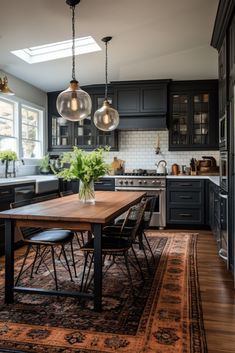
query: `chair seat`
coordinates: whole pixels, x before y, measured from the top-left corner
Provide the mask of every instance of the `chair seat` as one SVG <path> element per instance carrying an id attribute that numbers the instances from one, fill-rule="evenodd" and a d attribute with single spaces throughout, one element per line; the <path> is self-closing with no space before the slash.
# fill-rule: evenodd
<path id="1" fill-rule="evenodd" d="M 129 249 L 130 247 L 130 242 L 128 239 L 113 237 L 103 237 L 102 240 L 102 252 L 107 252 L 124 251 Z M 94 251 L 94 238 L 93 238 L 80 248 L 80 250 L 85 251 Z"/>
<path id="2" fill-rule="evenodd" d="M 48 230 L 37 233 L 30 236 L 25 239 L 26 242 L 27 240 L 31 242 L 33 241 L 38 242 L 43 242 L 48 243 L 46 242 L 57 243 L 61 243 L 66 242 L 72 240 L 74 233 L 69 230 L 58 229 L 54 229 L 52 230 Z"/>

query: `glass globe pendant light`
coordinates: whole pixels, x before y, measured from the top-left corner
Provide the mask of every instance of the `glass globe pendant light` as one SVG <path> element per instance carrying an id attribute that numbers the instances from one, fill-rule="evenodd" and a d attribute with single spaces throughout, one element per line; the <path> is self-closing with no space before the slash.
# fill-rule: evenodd
<path id="1" fill-rule="evenodd" d="M 113 38 L 109 36 L 110 37 L 106 37 L 102 38 L 102 41 L 105 42 L 106 49 L 105 56 L 105 94 L 104 101 L 102 107 L 95 112 L 94 117 L 94 123 L 96 127 L 100 130 L 105 131 L 111 131 L 115 129 L 116 129 L 119 123 L 119 116 L 118 111 L 114 109 L 108 101 L 107 84 L 107 46 L 108 42 Z"/>
<path id="2" fill-rule="evenodd" d="M 91 99 L 88 93 L 84 91 L 80 88 L 79 84 L 75 76 L 75 7 L 81 0 L 66 0 L 66 2 L 70 7 L 72 11 L 72 79 L 68 88 L 64 91 L 59 94 L 57 98 L 56 105 L 58 113 L 66 120 L 75 121 L 79 121 L 84 119 L 88 117 L 91 113 Z"/>

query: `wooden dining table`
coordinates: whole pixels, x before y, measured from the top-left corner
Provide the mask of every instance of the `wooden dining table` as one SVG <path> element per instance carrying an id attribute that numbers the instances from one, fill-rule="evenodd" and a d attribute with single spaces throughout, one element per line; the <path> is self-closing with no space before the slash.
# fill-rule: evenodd
<path id="1" fill-rule="evenodd" d="M 102 230 L 103 226 L 113 220 L 124 212 L 133 205 L 139 202 L 145 193 L 143 192 L 126 191 L 121 192 L 109 191 L 97 191 L 95 194 L 95 204 L 87 204 L 80 201 L 77 194 L 72 195 L 25 206 L 0 212 L 0 218 L 5 219 L 5 303 L 9 304 L 14 302 L 14 292 L 18 292 L 30 294 L 56 295 L 89 298 L 94 301 L 94 311 L 102 311 Z M 15 227 L 61 228 L 76 231 L 91 231 L 94 237 L 94 289 L 93 293 L 85 293 L 80 291 L 50 290 L 42 288 L 33 288 L 14 286 L 14 237 Z"/>

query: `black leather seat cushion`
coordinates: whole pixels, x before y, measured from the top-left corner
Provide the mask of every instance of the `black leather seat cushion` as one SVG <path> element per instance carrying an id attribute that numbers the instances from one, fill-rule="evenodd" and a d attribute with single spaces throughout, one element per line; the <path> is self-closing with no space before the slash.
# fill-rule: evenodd
<path id="1" fill-rule="evenodd" d="M 39 232 L 28 237 L 27 236 L 27 240 L 35 241 L 61 243 L 62 242 L 70 241 L 73 238 L 74 234 L 73 232 L 69 230 L 58 229 L 54 229 L 52 230 L 48 230 Z"/>

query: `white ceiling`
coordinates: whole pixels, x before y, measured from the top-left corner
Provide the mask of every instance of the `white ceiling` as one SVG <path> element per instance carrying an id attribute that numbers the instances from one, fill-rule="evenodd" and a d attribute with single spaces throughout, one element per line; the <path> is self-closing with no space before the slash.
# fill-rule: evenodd
<path id="1" fill-rule="evenodd" d="M 204 79 L 217 77 L 217 51 L 210 46 L 211 37 L 218 4 L 218 0 L 81 0 L 80 4 L 76 6 L 76 37 L 91 35 L 104 48 L 104 44 L 100 39 L 105 36 L 114 36 L 108 47 L 108 81 L 169 78 L 176 79 Z M 11 74 L 33 85 L 46 92 L 65 89 L 71 78 L 71 58 L 67 58 L 38 64 L 28 64 L 13 55 L 10 51 L 49 43 L 71 39 L 71 10 L 64 0 L 34 0 L 6 1 L 0 0 L 1 11 L 0 32 L 0 70 Z M 82 55 L 76 58 L 76 75 L 81 85 L 100 83 L 104 83 L 104 51 Z"/>

